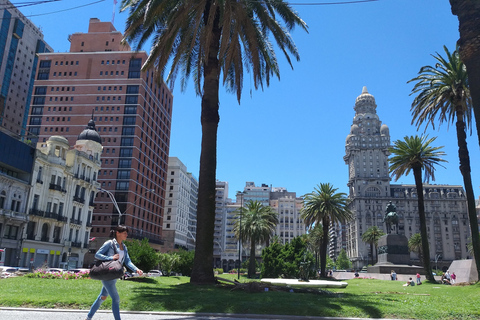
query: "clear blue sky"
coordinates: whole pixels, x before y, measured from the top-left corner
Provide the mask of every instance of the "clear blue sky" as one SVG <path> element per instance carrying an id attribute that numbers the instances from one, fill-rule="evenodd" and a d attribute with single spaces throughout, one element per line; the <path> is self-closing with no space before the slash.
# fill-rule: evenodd
<path id="1" fill-rule="evenodd" d="M 421 66 L 435 64 L 430 54 L 437 52 L 443 53 L 443 45 L 447 45 L 452 52 L 459 36 L 457 18 L 451 14 L 449 0 L 382 0 L 367 3 L 328 5 L 303 5 L 323 2 L 315 0 L 295 0 L 290 2 L 309 26 L 309 34 L 297 28 L 292 34 L 300 53 L 301 60 L 294 63 L 294 70 L 290 69 L 282 55 L 277 51 L 281 66 L 281 80 L 272 79 L 270 86 L 255 92 L 250 76 L 246 74 L 241 104 L 237 104 L 236 97 L 221 89 L 220 119 L 218 141 L 217 179 L 229 182 L 229 194 L 232 198 L 237 190 L 243 190 L 246 181 L 284 187 L 301 195 L 310 192 L 321 182 L 330 182 L 342 192 L 347 192 L 348 171 L 343 159 L 345 153 L 345 139 L 349 132 L 354 114 L 353 106 L 364 85 L 375 98 L 380 120 L 390 128 L 391 142 L 418 132 L 411 124 L 410 108 L 413 98 L 409 95 L 413 85 L 405 83 L 416 75 Z M 112 21 L 113 1 L 104 1 L 82 8 L 46 15 L 39 14 L 70 8 L 95 1 L 64 0 L 20 9 L 27 16 L 34 15 L 30 19 L 43 30 L 47 42 L 58 52 L 69 51 L 68 33 L 87 32 L 89 18 L 96 17 L 103 21 Z M 178 83 L 173 91 L 174 100 L 170 155 L 178 157 L 198 179 L 201 135 L 200 114 L 200 98 L 196 96 L 192 84 L 182 93 Z M 446 169 L 438 167 L 435 184 L 463 185 L 458 159 L 455 126 L 444 126 L 438 130 L 426 132 L 431 136 L 438 136 L 437 145 L 443 145 L 447 155 Z M 474 130 L 473 135 L 468 137 L 475 194 L 478 198 L 480 182 L 479 144 Z M 114 26 L 123 32 L 127 13 L 118 13 L 120 1 L 117 5 Z M 413 175 L 399 179 L 398 183 L 413 183 Z M 341 0 L 324 0 L 330 3 Z"/>

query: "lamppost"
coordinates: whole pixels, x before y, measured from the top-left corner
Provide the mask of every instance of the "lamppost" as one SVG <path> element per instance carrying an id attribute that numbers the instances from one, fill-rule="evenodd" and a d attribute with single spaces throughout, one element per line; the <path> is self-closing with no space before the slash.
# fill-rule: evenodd
<path id="1" fill-rule="evenodd" d="M 238 279 L 240 279 L 241 258 L 242 240 L 241 234 L 242 230 L 242 226 L 243 210 L 243 196 L 247 193 L 239 191 L 237 192 L 237 196 L 240 196 L 241 203 L 239 219 L 239 260 L 238 275 Z"/>
<path id="2" fill-rule="evenodd" d="M 120 225 L 122 215 L 126 213 L 128 209 L 134 205 L 142 196 L 149 192 L 155 193 L 154 192 L 156 191 L 154 189 L 150 189 L 146 191 L 137 198 L 132 204 L 127 207 L 123 213 L 122 213 L 114 196 L 112 192 L 108 190 L 106 190 L 102 188 L 98 188 L 99 191 L 107 193 L 118 213 L 119 214 L 118 225 Z"/>
<path id="3" fill-rule="evenodd" d="M 437 273 L 438 268 L 438 264 L 437 266 L 438 260 L 443 256 L 440 254 L 436 254 L 435 257 L 436 271 Z"/>

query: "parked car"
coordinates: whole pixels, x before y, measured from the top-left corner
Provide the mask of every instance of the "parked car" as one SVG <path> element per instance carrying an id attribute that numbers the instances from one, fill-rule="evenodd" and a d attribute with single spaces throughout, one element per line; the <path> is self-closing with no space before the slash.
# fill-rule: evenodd
<path id="1" fill-rule="evenodd" d="M 68 272 L 72 273 L 76 273 L 83 272 L 83 273 L 90 272 L 90 269 L 86 268 L 77 268 L 73 269 L 69 269 Z"/>
<path id="2" fill-rule="evenodd" d="M 47 267 L 46 272 L 50 273 L 54 273 L 57 272 L 62 273 L 66 271 L 65 269 L 57 268 L 48 268 Z"/>
<path id="3" fill-rule="evenodd" d="M 18 271 L 18 267 L 2 266 L 0 268 L 0 277 L 6 278 L 7 277 L 16 276 L 16 272 Z"/>
<path id="4" fill-rule="evenodd" d="M 159 270 L 150 270 L 147 274 L 147 276 L 152 277 L 156 277 L 161 276 L 164 274 Z"/>

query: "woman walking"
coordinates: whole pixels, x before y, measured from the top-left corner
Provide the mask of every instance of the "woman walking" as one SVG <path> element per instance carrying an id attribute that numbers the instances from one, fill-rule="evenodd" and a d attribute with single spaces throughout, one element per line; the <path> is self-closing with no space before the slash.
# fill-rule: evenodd
<path id="1" fill-rule="evenodd" d="M 110 231 L 110 236 L 111 240 L 106 241 L 95 254 L 95 258 L 102 261 L 115 260 L 119 260 L 131 270 L 138 273 L 140 276 L 143 275 L 143 271 L 139 269 L 132 263 L 128 254 L 127 248 L 123 242 L 123 241 L 127 239 L 128 233 L 127 227 L 121 225 Z M 118 279 L 112 280 L 101 280 L 103 286 L 99 295 L 93 304 L 87 316 L 86 320 L 91 320 L 94 315 L 101 305 L 106 299 L 109 294 L 112 299 L 112 310 L 115 320 L 121 320 L 120 315 L 120 310 L 119 306 L 120 302 L 120 298 L 116 288 L 116 283 Z"/>

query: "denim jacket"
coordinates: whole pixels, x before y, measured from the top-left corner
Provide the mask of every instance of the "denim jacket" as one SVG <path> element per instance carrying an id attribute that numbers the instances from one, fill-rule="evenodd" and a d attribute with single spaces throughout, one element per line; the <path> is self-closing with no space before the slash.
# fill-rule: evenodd
<path id="1" fill-rule="evenodd" d="M 113 257 L 115 253 L 113 246 L 114 245 L 115 245 L 117 249 L 117 253 L 121 252 L 120 251 L 120 247 L 118 243 L 115 239 L 113 239 L 105 242 L 97 251 L 95 255 L 95 258 L 99 260 L 106 261 L 113 260 Z M 127 248 L 125 244 L 123 244 L 124 253 L 124 257 L 123 264 L 128 267 L 131 271 L 136 272 L 138 268 L 132 263 L 130 258 L 128 252 Z"/>

